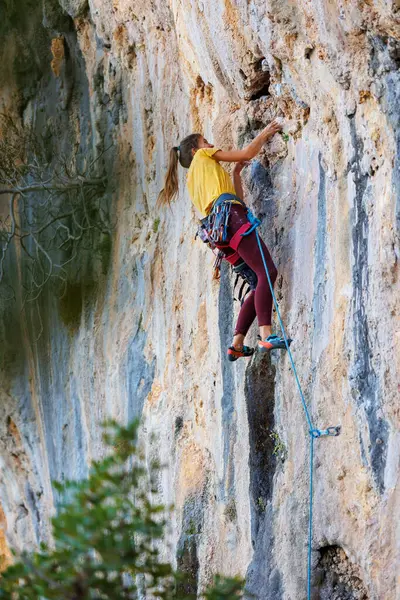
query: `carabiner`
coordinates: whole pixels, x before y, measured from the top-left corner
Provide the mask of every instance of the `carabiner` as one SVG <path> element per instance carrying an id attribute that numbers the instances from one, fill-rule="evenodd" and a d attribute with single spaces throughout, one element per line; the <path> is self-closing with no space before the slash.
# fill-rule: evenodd
<path id="1" fill-rule="evenodd" d="M 340 425 L 338 426 L 332 426 L 327 428 L 327 435 L 332 436 L 336 436 L 340 435 L 341 430 L 341 426 Z"/>

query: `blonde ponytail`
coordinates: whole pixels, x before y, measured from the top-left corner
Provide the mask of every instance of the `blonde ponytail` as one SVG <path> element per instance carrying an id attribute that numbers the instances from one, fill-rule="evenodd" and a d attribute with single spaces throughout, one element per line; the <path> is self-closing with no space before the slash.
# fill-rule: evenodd
<path id="1" fill-rule="evenodd" d="M 165 179 L 164 183 L 164 187 L 160 193 L 158 197 L 157 205 L 162 206 L 170 205 L 171 201 L 177 195 L 178 191 L 178 147 L 173 147 L 170 152 L 169 157 L 169 164 L 167 173 Z"/>
<path id="2" fill-rule="evenodd" d="M 170 152 L 169 157 L 169 164 L 167 173 L 165 179 L 163 188 L 158 197 L 157 204 L 159 206 L 163 206 L 170 205 L 171 201 L 175 198 L 179 190 L 178 187 L 178 162 L 185 168 L 189 168 L 193 157 L 192 149 L 198 149 L 198 144 L 201 134 L 194 133 L 188 136 L 181 142 L 179 147 L 173 147 Z"/>

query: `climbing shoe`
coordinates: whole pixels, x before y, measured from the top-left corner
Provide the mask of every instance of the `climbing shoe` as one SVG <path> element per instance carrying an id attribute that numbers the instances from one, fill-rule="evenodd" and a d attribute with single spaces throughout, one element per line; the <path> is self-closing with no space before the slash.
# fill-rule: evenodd
<path id="1" fill-rule="evenodd" d="M 243 346 L 243 350 L 237 350 L 232 346 L 228 348 L 227 352 L 228 360 L 232 362 L 237 360 L 238 358 L 245 357 L 250 357 L 254 352 L 254 348 L 246 347 L 248 346 Z"/>
<path id="2" fill-rule="evenodd" d="M 285 339 L 276 335 L 272 335 L 263 340 L 259 339 L 258 343 L 258 347 L 259 351 L 264 352 L 269 351 L 275 349 L 286 349 Z M 291 338 L 287 338 L 288 345 L 290 346 L 292 340 Z"/>

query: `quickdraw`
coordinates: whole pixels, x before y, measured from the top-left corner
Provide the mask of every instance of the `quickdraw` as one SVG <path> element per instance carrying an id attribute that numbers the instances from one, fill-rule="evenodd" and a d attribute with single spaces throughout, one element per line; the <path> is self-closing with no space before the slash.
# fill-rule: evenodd
<path id="1" fill-rule="evenodd" d="M 213 265 L 213 279 L 218 280 L 220 279 L 220 273 L 222 260 L 225 258 L 224 255 L 223 251 L 219 250 L 218 250 L 216 254 L 216 258 Z"/>

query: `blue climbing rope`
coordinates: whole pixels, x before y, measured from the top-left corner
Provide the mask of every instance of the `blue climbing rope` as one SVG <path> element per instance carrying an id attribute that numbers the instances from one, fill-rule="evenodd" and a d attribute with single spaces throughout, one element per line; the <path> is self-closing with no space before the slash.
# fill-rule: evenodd
<path id="1" fill-rule="evenodd" d="M 308 544 L 307 573 L 307 599 L 310 600 L 311 598 L 311 575 L 312 567 L 311 563 L 312 557 L 312 549 L 313 517 L 313 469 L 314 447 L 314 441 L 315 437 L 312 435 L 310 435 L 310 459 L 309 468 L 310 472 L 309 495 L 309 521 Z"/>
<path id="2" fill-rule="evenodd" d="M 307 600 L 311 600 L 311 575 L 312 567 L 311 563 L 312 555 L 313 512 L 313 470 L 314 448 L 314 440 L 324 436 L 337 436 L 340 432 L 340 426 L 331 426 L 324 430 L 314 428 L 301 386 L 293 358 L 287 338 L 285 328 L 281 316 L 278 303 L 275 296 L 260 238 L 257 228 L 261 225 L 261 221 L 258 219 L 248 210 L 248 219 L 252 226 L 248 231 L 243 234 L 245 236 L 255 231 L 257 242 L 259 248 L 272 296 L 285 344 L 289 357 L 291 366 L 295 379 L 305 414 L 309 429 L 310 445 L 310 473 L 309 496 L 309 519 L 308 542 L 307 579 Z"/>

